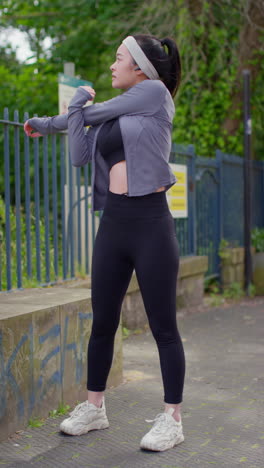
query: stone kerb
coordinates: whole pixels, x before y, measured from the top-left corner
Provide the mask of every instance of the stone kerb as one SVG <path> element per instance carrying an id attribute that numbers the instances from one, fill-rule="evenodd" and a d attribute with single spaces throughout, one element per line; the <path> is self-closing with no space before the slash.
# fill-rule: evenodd
<path id="1" fill-rule="evenodd" d="M 61 402 L 73 404 L 86 398 L 87 354 L 87 344 L 91 329 L 92 313 L 90 290 L 84 289 L 53 288 L 47 289 L 42 288 L 8 293 L 3 293 L 0 297 L 0 440 L 5 440 L 8 436 L 16 431 L 25 427 L 30 419 L 46 417 L 51 409 L 56 409 Z M 122 336 L 120 326 L 116 336 L 114 359 L 112 368 L 108 381 L 108 386 L 116 385 L 122 382 Z"/>
<path id="2" fill-rule="evenodd" d="M 244 247 L 239 247 L 231 248 L 233 247 L 228 247 L 223 250 L 223 257 L 221 261 L 221 280 L 224 288 L 228 288 L 234 283 L 238 283 L 242 288 L 244 284 Z M 254 255 L 255 250 L 252 246 L 251 251 L 251 255 Z"/>

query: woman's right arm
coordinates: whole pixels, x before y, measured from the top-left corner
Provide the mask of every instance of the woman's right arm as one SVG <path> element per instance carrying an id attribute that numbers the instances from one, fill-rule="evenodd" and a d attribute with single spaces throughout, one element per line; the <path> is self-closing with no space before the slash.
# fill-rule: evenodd
<path id="1" fill-rule="evenodd" d="M 29 119 L 25 122 L 24 127 L 25 132 L 28 136 L 35 137 L 51 134 L 55 134 L 68 128 L 68 114 L 61 114 L 63 115 L 58 115 L 51 117 L 41 117 L 43 118 L 35 117 Z M 93 100 L 96 94 L 95 90 L 91 87 L 87 85 L 86 90 L 87 100 Z M 88 125 L 83 122 L 83 127 Z M 32 133 L 33 130 L 36 133 Z"/>
<path id="2" fill-rule="evenodd" d="M 57 115 L 52 117 L 41 117 L 43 118 L 35 117 L 31 118 L 26 121 L 24 125 L 24 129 L 28 136 L 40 136 L 38 135 L 31 134 L 31 129 L 32 129 L 42 135 L 55 134 L 68 128 L 68 117 L 66 113 L 61 115 Z"/>
<path id="3" fill-rule="evenodd" d="M 142 114 L 146 116 L 152 116 L 159 108 L 164 100 L 166 89 L 164 84 L 158 80 L 146 80 L 139 83 L 120 95 L 107 101 L 101 103 L 97 103 L 83 109 L 84 125 L 97 125 L 122 115 L 138 115 Z M 87 101 L 89 98 L 89 92 L 79 86 L 74 96 L 69 107 L 69 114 L 59 115 L 52 117 L 39 118 L 35 117 L 27 121 L 31 127 L 42 135 L 57 133 L 68 128 L 68 117 L 79 111 L 80 103 Z"/>

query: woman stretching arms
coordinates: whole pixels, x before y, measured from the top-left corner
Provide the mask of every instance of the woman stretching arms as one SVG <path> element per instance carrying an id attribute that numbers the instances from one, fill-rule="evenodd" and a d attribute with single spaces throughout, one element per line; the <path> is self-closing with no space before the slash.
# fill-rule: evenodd
<path id="1" fill-rule="evenodd" d="M 110 67 L 112 74 L 112 87 L 126 91 L 121 95 L 108 101 L 83 108 L 86 101 L 94 99 L 95 91 L 90 87 L 79 87 L 69 106 L 68 114 L 45 118 L 31 118 L 25 124 L 25 132 L 32 137 L 57 132 L 68 128 L 71 159 L 74 166 L 83 166 L 90 160 L 92 164 L 92 210 L 104 210 L 94 245 L 92 264 L 92 294 L 93 324 L 88 349 L 88 400 L 78 405 L 60 427 L 63 432 L 73 435 L 83 434 L 93 429 L 103 429 L 109 426 L 105 408 L 104 393 L 113 355 L 114 339 L 120 318 L 121 306 L 134 269 L 137 277 L 150 327 L 158 347 L 164 391 L 165 409 L 155 419 L 153 427 L 141 440 L 140 448 L 163 452 L 184 440 L 180 410 L 182 399 L 185 370 L 184 352 L 176 321 L 176 287 L 179 258 L 178 247 L 173 220 L 168 207 L 165 192 L 177 181 L 168 164 L 170 154 L 172 121 L 175 111 L 173 99 L 180 83 L 181 65 L 176 43 L 168 37 L 162 40 L 150 35 L 127 36 L 117 50 L 116 60 Z M 90 126 L 88 132 L 83 131 L 86 125 Z"/>

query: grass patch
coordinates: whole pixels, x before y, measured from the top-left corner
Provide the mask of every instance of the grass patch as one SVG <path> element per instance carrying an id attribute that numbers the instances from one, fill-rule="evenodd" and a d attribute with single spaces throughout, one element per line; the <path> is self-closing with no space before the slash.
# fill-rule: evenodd
<path id="1" fill-rule="evenodd" d="M 33 428 L 37 428 L 41 427 L 45 424 L 45 420 L 44 419 L 32 418 L 30 419 L 29 419 L 28 423 L 28 427 Z"/>
<path id="2" fill-rule="evenodd" d="M 70 406 L 61 402 L 63 403 L 60 403 L 57 409 L 52 410 L 49 412 L 49 416 L 53 418 L 59 417 L 59 416 L 67 414 L 70 408 Z"/>

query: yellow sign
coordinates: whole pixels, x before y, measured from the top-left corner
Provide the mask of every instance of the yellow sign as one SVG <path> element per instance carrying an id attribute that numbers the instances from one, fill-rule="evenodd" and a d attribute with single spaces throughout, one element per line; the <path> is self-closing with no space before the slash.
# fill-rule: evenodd
<path id="1" fill-rule="evenodd" d="M 188 208 L 187 185 L 187 166 L 183 165 L 173 164 L 169 164 L 177 180 L 176 184 L 171 187 L 167 192 L 167 197 L 169 208 L 173 217 L 176 218 L 184 218 L 188 217 Z"/>

